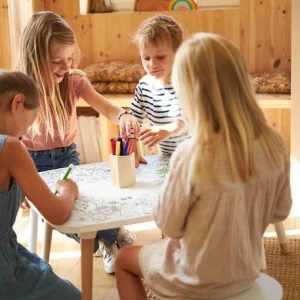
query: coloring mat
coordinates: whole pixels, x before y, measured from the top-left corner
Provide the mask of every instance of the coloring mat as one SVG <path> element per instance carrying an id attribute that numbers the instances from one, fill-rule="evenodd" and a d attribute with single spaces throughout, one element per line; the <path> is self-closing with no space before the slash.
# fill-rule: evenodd
<path id="1" fill-rule="evenodd" d="M 135 222 L 141 222 L 141 217 L 146 221 L 152 220 L 153 210 L 157 204 L 160 188 L 169 170 L 169 159 L 161 156 L 150 156 L 145 157 L 148 163 L 145 165 L 141 164 L 136 170 L 136 184 L 130 188 L 122 188 L 112 187 L 110 181 L 110 173 L 109 162 L 94 163 L 85 165 L 75 166 L 70 174 L 70 178 L 74 180 L 78 185 L 80 194 L 78 199 L 76 200 L 70 217 L 66 223 L 60 226 L 55 226 L 58 230 L 61 226 L 63 232 L 79 232 L 78 230 L 72 231 L 72 228 L 76 228 L 91 227 L 97 224 L 97 230 L 116 227 L 120 224 L 125 225 L 127 220 L 129 225 Z M 62 178 L 65 173 L 67 168 L 42 172 L 41 171 L 40 175 L 51 189 L 55 191 L 54 184 L 56 180 Z"/>

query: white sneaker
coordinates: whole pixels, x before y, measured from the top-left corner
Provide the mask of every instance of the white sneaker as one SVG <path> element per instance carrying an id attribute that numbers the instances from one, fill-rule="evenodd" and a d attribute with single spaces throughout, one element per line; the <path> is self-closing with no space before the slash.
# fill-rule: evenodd
<path id="1" fill-rule="evenodd" d="M 118 232 L 117 243 L 118 248 L 121 248 L 127 246 L 134 245 L 136 242 L 136 238 L 135 234 L 131 232 L 131 234 L 125 227 L 121 227 Z"/>
<path id="2" fill-rule="evenodd" d="M 103 261 L 104 269 L 106 273 L 111 274 L 115 272 L 115 268 L 114 268 L 116 256 L 118 251 L 118 248 L 116 244 L 114 242 L 114 244 L 110 246 L 106 245 L 103 242 L 103 249 L 102 253 L 103 257 Z"/>

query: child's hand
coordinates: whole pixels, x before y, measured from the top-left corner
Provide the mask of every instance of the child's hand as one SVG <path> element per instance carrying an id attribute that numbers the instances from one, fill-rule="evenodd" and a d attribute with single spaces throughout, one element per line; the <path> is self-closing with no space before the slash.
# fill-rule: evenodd
<path id="1" fill-rule="evenodd" d="M 147 161 L 141 156 L 137 153 L 135 151 L 135 167 L 137 168 L 139 165 L 139 163 L 147 164 Z"/>
<path id="2" fill-rule="evenodd" d="M 146 146 L 150 147 L 154 146 L 158 143 L 166 139 L 170 136 L 170 132 L 162 127 L 156 126 L 151 126 L 151 127 L 144 129 L 140 132 L 140 139 L 143 143 Z"/>
<path id="3" fill-rule="evenodd" d="M 132 115 L 128 113 L 126 113 L 121 116 L 119 124 L 120 131 L 120 135 L 121 137 L 126 139 L 129 137 L 139 137 L 140 130 L 140 126 L 138 120 Z"/>
<path id="4" fill-rule="evenodd" d="M 70 196 L 74 198 L 75 201 L 78 198 L 79 194 L 79 192 L 78 187 L 74 181 L 70 179 L 65 179 L 67 180 L 58 180 L 55 185 L 57 190 L 60 195 L 72 195 Z"/>
<path id="5" fill-rule="evenodd" d="M 23 196 L 23 199 L 20 205 L 20 207 L 24 210 L 30 209 L 30 205 L 25 196 Z"/>

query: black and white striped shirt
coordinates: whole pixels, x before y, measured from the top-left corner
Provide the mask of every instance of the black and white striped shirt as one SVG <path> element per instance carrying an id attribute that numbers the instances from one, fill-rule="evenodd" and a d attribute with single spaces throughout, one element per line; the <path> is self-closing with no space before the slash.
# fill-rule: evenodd
<path id="1" fill-rule="evenodd" d="M 135 91 L 135 96 L 131 106 L 131 112 L 138 120 L 142 125 L 145 114 L 148 116 L 151 126 L 160 126 L 170 124 L 177 120 L 183 119 L 182 116 L 180 103 L 171 84 L 164 85 L 163 87 L 157 88 L 154 87 L 154 78 L 146 74 L 139 82 Z M 186 131 L 182 133 L 172 137 L 159 143 L 162 154 L 169 155 L 173 153 L 179 143 L 189 137 Z"/>

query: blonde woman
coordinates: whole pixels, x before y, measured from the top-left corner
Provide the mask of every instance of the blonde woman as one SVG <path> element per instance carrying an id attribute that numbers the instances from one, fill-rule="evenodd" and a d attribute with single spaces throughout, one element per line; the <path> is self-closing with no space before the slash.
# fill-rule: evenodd
<path id="1" fill-rule="evenodd" d="M 40 12 L 33 15 L 21 34 L 17 69 L 29 75 L 35 80 L 40 94 L 41 108 L 33 128 L 33 132 L 24 136 L 23 141 L 34 161 L 38 171 L 43 171 L 80 164 L 76 147 L 74 142 L 77 124 L 76 107 L 76 101 L 82 97 L 88 104 L 111 121 L 119 124 L 121 135 L 125 137 L 133 131 L 136 136 L 139 132 L 139 125 L 136 119 L 126 111 L 114 105 L 95 91 L 89 81 L 78 71 L 70 72 L 77 66 L 79 58 L 79 51 L 73 31 L 61 17 L 52 12 Z M 119 247 L 132 243 L 134 242 L 128 232 L 121 232 L 117 229 L 99 231 L 95 240 L 94 252 L 99 248 L 99 240 L 104 242 L 103 252 L 104 268 L 107 273 L 113 273 L 115 256 Z M 76 234 L 68 235 L 79 242 L 79 238 Z"/>
<path id="2" fill-rule="evenodd" d="M 121 299 L 146 299 L 141 277 L 159 299 L 223 299 L 248 290 L 259 275 L 262 236 L 268 224 L 281 221 L 288 216 L 291 206 L 291 195 L 289 179 L 289 165 L 284 143 L 280 136 L 267 122 L 255 99 L 247 67 L 240 51 L 228 40 L 218 35 L 202 33 L 193 36 L 184 42 L 177 52 L 172 73 L 172 81 L 188 120 L 188 126 L 191 139 L 183 142 L 174 153 L 171 159 L 171 171 L 163 186 L 155 215 L 157 225 L 166 237 L 161 242 L 140 247 L 128 247 L 119 252 L 116 262 L 116 271 L 118 291 Z"/>

